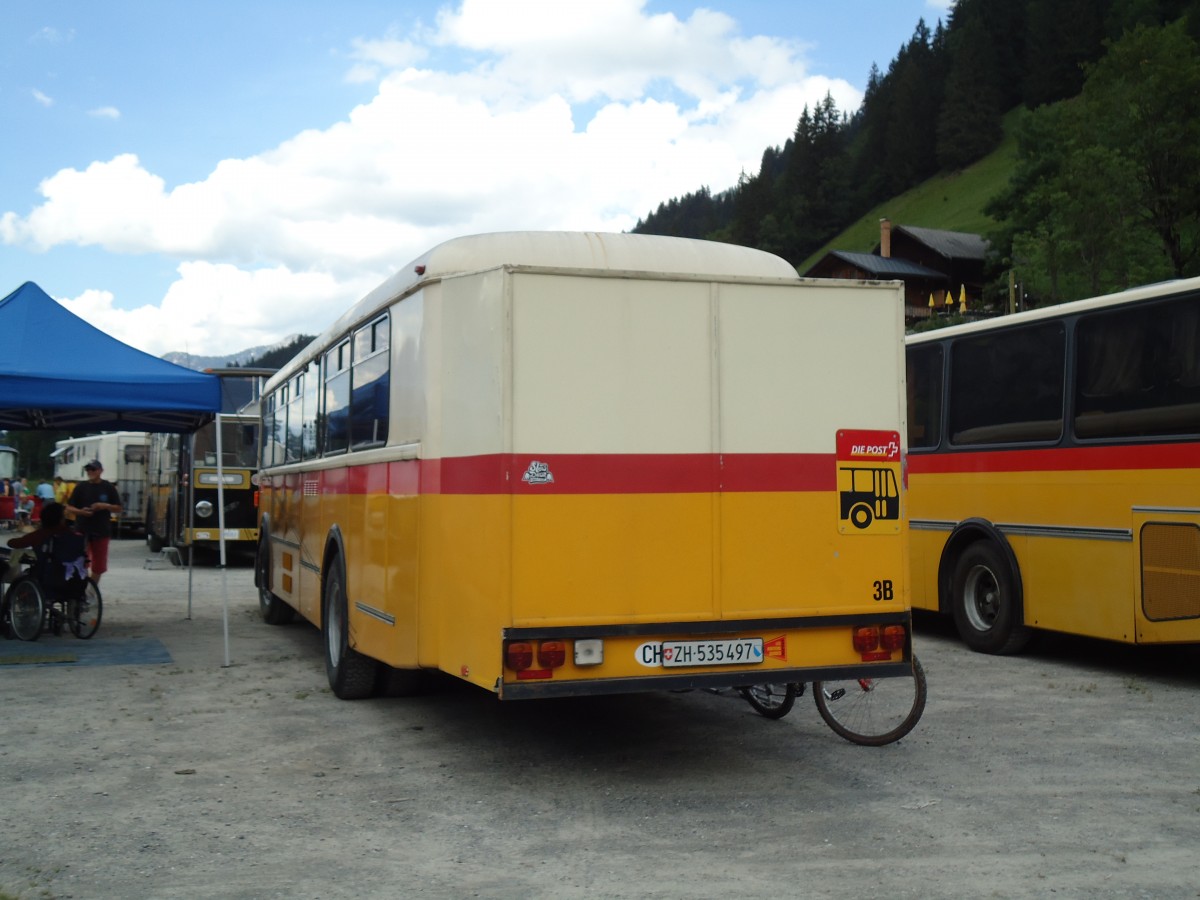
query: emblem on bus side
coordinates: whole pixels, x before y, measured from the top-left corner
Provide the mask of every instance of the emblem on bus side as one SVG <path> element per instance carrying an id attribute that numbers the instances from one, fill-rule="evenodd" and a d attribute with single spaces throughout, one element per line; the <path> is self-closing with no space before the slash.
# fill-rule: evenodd
<path id="1" fill-rule="evenodd" d="M 838 430 L 837 435 L 837 480 L 840 504 L 839 531 L 844 534 L 895 534 L 900 532 L 900 484 L 903 476 L 899 433 L 892 431 L 854 430 Z"/>
<path id="2" fill-rule="evenodd" d="M 547 463 L 534 460 L 528 466 L 522 477 L 522 481 L 532 485 L 537 485 L 554 483 L 554 479 Z"/>

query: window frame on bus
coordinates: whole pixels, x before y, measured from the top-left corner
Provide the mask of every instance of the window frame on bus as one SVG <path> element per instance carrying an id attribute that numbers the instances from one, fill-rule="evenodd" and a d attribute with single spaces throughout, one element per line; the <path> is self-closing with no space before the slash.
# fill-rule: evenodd
<path id="1" fill-rule="evenodd" d="M 946 371 L 945 437 L 949 447 L 961 449 L 998 445 L 1053 445 L 1061 442 L 1066 434 L 1068 335 L 1067 323 L 1061 319 L 1052 318 L 954 338 L 950 343 Z M 1018 372 L 1024 376 L 1042 364 L 1046 370 L 1028 381 L 1042 394 L 1004 390 L 1003 386 L 1011 373 Z M 977 359 L 986 349 L 987 361 Z M 969 423 L 962 420 L 968 416 L 974 417 Z M 1043 340 L 1043 334 L 1051 337 L 1052 341 Z M 985 416 L 989 410 L 997 414 Z"/>
<path id="2" fill-rule="evenodd" d="M 350 430 L 349 425 L 351 386 L 351 340 L 348 334 L 337 339 L 322 354 L 322 398 L 321 405 L 324 423 L 321 456 L 341 455 L 350 450 Z M 333 445 L 333 438 L 340 432 L 334 425 L 345 419 L 344 443 Z M 344 380 L 344 401 L 336 404 L 330 401 L 336 399 L 334 392 L 342 392 Z"/>
<path id="3" fill-rule="evenodd" d="M 1188 294 L 1132 305 L 1117 306 L 1083 312 L 1076 318 L 1071 394 L 1071 432 L 1081 444 L 1108 444 L 1128 441 L 1193 439 L 1200 434 L 1200 295 Z M 1101 328 L 1105 329 L 1103 349 L 1092 348 L 1089 343 Z M 1107 377 L 1110 389 L 1105 395 L 1096 391 L 1098 378 Z M 1141 380 L 1136 392 L 1131 390 L 1130 378 Z M 1096 362 L 1102 363 L 1105 373 L 1091 371 Z M 1107 398 L 1110 405 L 1101 410 L 1100 399 Z"/>
<path id="4" fill-rule="evenodd" d="M 387 311 L 354 329 L 350 336 L 351 348 L 351 366 L 349 416 L 350 450 L 359 450 L 383 445 L 387 442 L 390 417 L 390 364 L 391 352 L 390 317 Z M 358 438 L 360 426 L 370 422 L 370 438 Z M 374 403 L 366 402 L 367 394 L 358 394 L 371 388 L 370 398 Z M 360 415 L 363 408 L 367 410 L 367 416 Z M 382 405 L 378 402 L 382 395 Z"/>

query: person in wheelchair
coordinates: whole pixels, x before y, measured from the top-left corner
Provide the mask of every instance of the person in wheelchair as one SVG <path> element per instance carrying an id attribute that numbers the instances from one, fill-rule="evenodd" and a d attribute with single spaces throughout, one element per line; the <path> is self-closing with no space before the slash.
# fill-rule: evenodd
<path id="1" fill-rule="evenodd" d="M 65 517 L 65 509 L 61 504 L 50 502 L 43 507 L 39 527 L 30 533 L 9 539 L 6 545 L 14 549 L 34 548 L 37 558 L 35 569 L 38 579 L 45 588 L 75 596 L 82 595 L 87 576 L 86 551 L 86 540 L 82 534 L 74 530 Z"/>

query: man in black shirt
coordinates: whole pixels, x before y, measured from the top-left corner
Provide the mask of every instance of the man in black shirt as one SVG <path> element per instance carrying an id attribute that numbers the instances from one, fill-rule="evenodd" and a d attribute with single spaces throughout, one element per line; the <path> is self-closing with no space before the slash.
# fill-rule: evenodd
<path id="1" fill-rule="evenodd" d="M 113 514 L 122 512 L 119 495 L 114 485 L 102 479 L 103 468 L 99 460 L 93 459 L 84 466 L 87 480 L 76 485 L 67 503 L 67 512 L 74 515 L 76 527 L 87 537 L 90 575 L 98 583 L 102 574 L 107 570 L 108 548 L 111 535 Z"/>

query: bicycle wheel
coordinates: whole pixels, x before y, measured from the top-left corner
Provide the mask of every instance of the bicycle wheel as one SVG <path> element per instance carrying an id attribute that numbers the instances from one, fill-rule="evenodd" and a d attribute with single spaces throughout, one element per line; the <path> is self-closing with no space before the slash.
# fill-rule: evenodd
<path id="1" fill-rule="evenodd" d="M 70 601 L 68 605 L 68 618 L 71 631 L 78 639 L 90 639 L 99 628 L 102 616 L 102 599 L 98 586 L 93 579 L 88 577 L 83 596 L 78 600 Z"/>
<path id="2" fill-rule="evenodd" d="M 741 694 L 758 713 L 768 718 L 777 719 L 785 717 L 792 708 L 799 692 L 796 683 L 762 683 L 740 688 Z"/>
<path id="3" fill-rule="evenodd" d="M 880 746 L 896 741 L 908 734 L 919 720 L 925 707 L 927 690 L 925 672 L 915 655 L 912 660 L 912 675 L 882 678 L 864 678 L 814 683 L 814 698 L 821 716 L 834 732 L 853 743 L 869 746 Z"/>
<path id="4" fill-rule="evenodd" d="M 41 633 L 45 608 L 42 593 L 36 579 L 31 576 L 20 576 L 11 585 L 4 600 L 8 608 L 9 620 L 14 636 L 21 640 L 28 641 L 36 640 Z"/>

